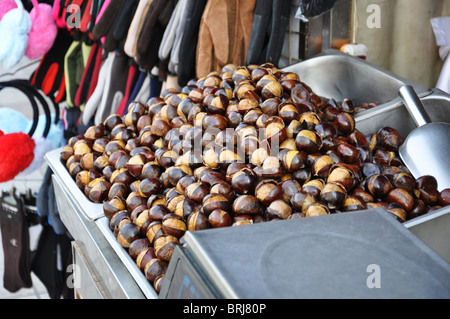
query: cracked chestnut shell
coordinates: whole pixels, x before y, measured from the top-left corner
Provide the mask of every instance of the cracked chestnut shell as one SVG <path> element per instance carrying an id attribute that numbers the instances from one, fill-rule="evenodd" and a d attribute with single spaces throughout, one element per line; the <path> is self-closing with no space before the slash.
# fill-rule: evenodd
<path id="1" fill-rule="evenodd" d="M 164 216 L 162 220 L 162 228 L 165 233 L 173 236 L 179 239 L 180 238 L 184 235 L 187 229 L 187 226 L 182 216 L 180 216 L 172 213 Z"/>
<path id="2" fill-rule="evenodd" d="M 222 209 L 220 210 L 228 211 L 230 208 L 230 203 L 228 199 L 224 195 L 216 194 L 209 194 L 204 197 L 204 198 L 202 202 L 202 209 L 204 213 L 204 214 L 208 215 L 213 211 L 217 209 Z"/>
<path id="3" fill-rule="evenodd" d="M 196 211 L 189 215 L 188 219 L 187 220 L 187 229 L 190 231 L 196 231 L 210 228 L 210 225 L 208 221 L 208 216 L 204 213 L 201 211 Z"/>
<path id="4" fill-rule="evenodd" d="M 384 175 L 380 174 L 373 174 L 367 181 L 367 182 L 366 186 L 368 191 L 376 198 L 382 199 L 383 198 L 387 195 L 392 188 L 392 185 L 389 179 L 389 178 Z"/>
<path id="5" fill-rule="evenodd" d="M 292 207 L 285 201 L 281 199 L 273 201 L 266 209 L 266 214 L 269 219 L 288 219 L 292 213 Z"/>
<path id="6" fill-rule="evenodd" d="M 298 152 L 299 151 L 304 151 L 309 154 L 312 154 L 317 152 L 321 149 L 323 145 L 323 141 L 319 134 L 313 131 L 307 130 L 301 130 L 297 135 L 297 136 L 295 140 Z"/>
<path id="7" fill-rule="evenodd" d="M 230 214 L 226 211 L 225 211 L 219 209 L 212 211 L 210 215 L 208 217 L 208 221 L 210 225 L 214 228 L 228 227 L 232 225 L 233 221 L 233 219 Z"/>
<path id="8" fill-rule="evenodd" d="M 329 208 L 325 205 L 321 203 L 317 202 L 314 202 L 307 207 L 305 211 L 305 216 L 308 217 L 312 217 L 319 216 L 328 215 L 331 213 L 330 212 Z"/>
<path id="9" fill-rule="evenodd" d="M 168 263 L 165 261 L 161 260 L 157 258 L 154 258 L 147 262 L 145 267 L 144 268 L 144 273 L 147 279 L 148 280 L 152 283 L 154 283 L 157 278 L 163 276 L 166 272 L 168 267 Z"/>
<path id="10" fill-rule="evenodd" d="M 162 228 L 162 223 L 159 219 L 158 221 L 154 221 L 149 224 L 146 231 L 146 236 L 150 243 L 151 244 L 153 245 L 155 240 L 165 234 Z"/>
<path id="11" fill-rule="evenodd" d="M 115 197 L 110 200 L 104 201 L 103 205 L 103 209 L 105 216 L 109 221 L 115 213 L 125 210 L 126 208 L 124 200 L 119 197 Z"/>
<path id="12" fill-rule="evenodd" d="M 140 238 L 133 241 L 128 248 L 128 251 L 130 255 L 133 259 L 136 259 L 139 254 L 143 251 L 146 250 L 151 247 L 150 243 L 147 238 Z"/>
<path id="13" fill-rule="evenodd" d="M 129 248 L 130 244 L 134 241 L 140 238 L 140 230 L 138 226 L 131 222 L 130 223 L 126 223 L 120 226 L 118 231 L 117 238 L 118 242 L 125 248 Z"/>
<path id="14" fill-rule="evenodd" d="M 329 209 L 338 209 L 343 206 L 345 200 L 347 196 L 346 189 L 340 184 L 336 182 L 327 182 L 324 186 L 320 193 L 320 201 L 328 206 Z"/>
<path id="15" fill-rule="evenodd" d="M 256 197 L 251 195 L 239 195 L 234 201 L 232 205 L 232 208 L 235 213 L 239 215 L 244 214 L 248 214 L 250 215 L 255 214 L 259 214 L 261 210 L 261 205 Z"/>
<path id="16" fill-rule="evenodd" d="M 391 190 L 387 196 L 387 198 L 388 202 L 397 204 L 398 205 L 404 209 L 407 213 L 411 212 L 414 206 L 414 199 L 412 195 L 406 190 L 401 188 L 396 188 L 392 190 Z"/>
<path id="17" fill-rule="evenodd" d="M 210 193 L 210 190 L 208 184 L 200 182 L 194 182 L 186 187 L 184 193 L 186 197 L 198 203 L 202 203 L 203 199 Z"/>
<path id="18" fill-rule="evenodd" d="M 95 179 L 91 182 L 85 187 L 85 192 L 87 192 L 88 196 L 89 199 L 95 203 L 101 203 L 108 198 L 108 193 L 110 189 L 111 185 L 111 184 L 102 177 Z"/>
<path id="19" fill-rule="evenodd" d="M 153 247 L 148 247 L 150 248 L 144 249 L 141 251 L 140 252 L 136 258 L 136 263 L 139 269 L 143 271 L 144 271 L 146 264 L 156 257 L 155 251 Z"/>
<path id="20" fill-rule="evenodd" d="M 249 168 L 243 168 L 243 169 L 237 172 L 232 175 L 231 184 L 232 187 L 234 191 L 238 194 L 246 194 L 252 191 L 253 191 L 256 180 L 256 177 L 253 171 Z"/>
<path id="21" fill-rule="evenodd" d="M 258 183 L 258 184 L 255 189 L 255 194 L 258 200 L 265 205 L 269 205 L 274 201 L 279 199 L 282 198 L 283 194 L 283 189 L 278 183 L 276 180 L 266 179 Z"/>

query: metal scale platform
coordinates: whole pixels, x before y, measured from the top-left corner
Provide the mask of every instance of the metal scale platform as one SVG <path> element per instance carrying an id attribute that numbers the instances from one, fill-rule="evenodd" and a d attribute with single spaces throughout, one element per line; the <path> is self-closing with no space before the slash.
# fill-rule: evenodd
<path id="1" fill-rule="evenodd" d="M 348 299 L 423 298 L 430 299 L 450 298 L 450 264 L 432 250 L 384 210 L 365 211 L 286 221 L 280 221 L 244 226 L 187 233 L 185 246 L 176 248 L 166 275 L 169 282 L 162 289 L 159 298 L 176 299 L 216 298 L 239 299 Z"/>

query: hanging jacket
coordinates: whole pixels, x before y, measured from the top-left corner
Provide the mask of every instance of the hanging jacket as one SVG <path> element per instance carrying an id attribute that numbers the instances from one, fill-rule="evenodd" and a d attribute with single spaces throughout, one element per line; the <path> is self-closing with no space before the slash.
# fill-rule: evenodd
<path id="1" fill-rule="evenodd" d="M 202 18 L 199 31 L 199 38 L 197 46 L 196 69 L 197 78 L 205 77 L 210 71 L 220 71 L 227 64 L 244 65 L 253 21 L 253 16 L 255 5 L 255 0 L 209 0 L 206 6 Z"/>

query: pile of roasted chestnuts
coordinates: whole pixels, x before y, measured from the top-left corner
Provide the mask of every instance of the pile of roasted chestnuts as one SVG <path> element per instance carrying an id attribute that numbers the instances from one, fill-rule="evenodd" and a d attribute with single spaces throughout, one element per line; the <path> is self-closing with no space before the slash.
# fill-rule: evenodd
<path id="1" fill-rule="evenodd" d="M 130 104 L 125 115 L 111 114 L 102 124 L 91 127 L 82 135 L 73 137 L 62 150 L 61 157 L 77 185 L 91 201 L 102 204 L 112 232 L 158 292 L 175 247 L 183 243 L 183 235 L 189 231 L 356 211 L 379 207 L 384 208 L 401 222 L 450 204 L 450 190 L 438 191 L 436 179 L 429 175 L 415 180 L 400 160 L 397 150 L 404 140 L 394 128 L 385 127 L 370 135 L 364 135 L 355 128 L 354 113 L 375 105 L 357 106 L 349 99 L 338 101 L 318 96 L 294 73 L 282 71 L 270 63 L 238 67 L 229 64 L 220 72 L 212 72 L 203 78 L 191 81 L 179 91 L 168 89 L 162 91 L 160 96 L 151 98 L 146 105 L 135 101 Z"/>

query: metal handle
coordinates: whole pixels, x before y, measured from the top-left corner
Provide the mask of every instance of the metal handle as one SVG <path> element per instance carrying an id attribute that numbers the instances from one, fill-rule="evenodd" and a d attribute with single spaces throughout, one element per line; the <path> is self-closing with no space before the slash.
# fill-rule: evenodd
<path id="1" fill-rule="evenodd" d="M 406 86 L 401 87 L 399 91 L 399 95 L 403 100 L 406 107 L 411 116 L 418 127 L 428 124 L 432 122 L 423 105 L 412 86 L 408 85 L 404 85 Z"/>

